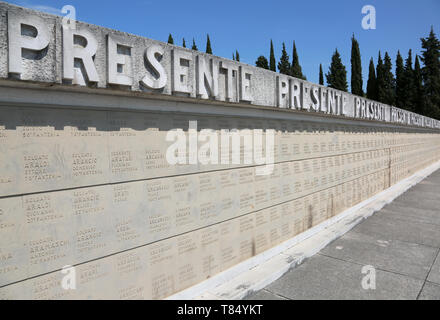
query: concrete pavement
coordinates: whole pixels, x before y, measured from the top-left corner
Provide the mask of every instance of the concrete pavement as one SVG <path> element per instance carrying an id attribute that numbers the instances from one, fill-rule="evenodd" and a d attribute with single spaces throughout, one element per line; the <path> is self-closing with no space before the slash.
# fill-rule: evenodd
<path id="1" fill-rule="evenodd" d="M 306 261 L 263 289 L 251 295 L 247 299 L 260 299 L 264 300 L 279 299 L 440 299 L 440 169 L 432 174 L 369 218 L 359 224 L 340 238 L 331 243 L 317 254 Z M 376 288 L 367 290 L 362 287 L 362 279 L 371 273 L 362 273 L 363 266 L 374 266 Z"/>

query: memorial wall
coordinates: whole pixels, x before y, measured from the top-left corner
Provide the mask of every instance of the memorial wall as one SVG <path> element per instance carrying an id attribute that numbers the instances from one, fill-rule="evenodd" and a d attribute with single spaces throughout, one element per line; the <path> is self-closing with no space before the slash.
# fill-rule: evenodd
<path id="1" fill-rule="evenodd" d="M 0 299 L 161 299 L 194 285 L 294 237 L 372 196 L 440 159 L 440 125 L 438 121 L 350 94 L 237 62 L 140 37 L 18 7 L 0 1 Z M 66 277 L 73 272 L 76 289 L 64 286 Z"/>

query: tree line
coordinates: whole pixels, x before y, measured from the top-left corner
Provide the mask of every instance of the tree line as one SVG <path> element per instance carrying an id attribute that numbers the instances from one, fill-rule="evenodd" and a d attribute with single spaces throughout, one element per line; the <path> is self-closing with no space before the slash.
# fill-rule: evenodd
<path id="1" fill-rule="evenodd" d="M 385 51 L 384 58 L 379 50 L 376 65 L 373 58 L 370 59 L 366 93 L 363 89 L 363 82 L 361 56 L 359 44 L 354 35 L 351 39 L 351 93 L 360 96 L 394 106 L 440 120 L 440 43 L 432 27 L 428 37 L 420 39 L 422 50 L 420 55 L 416 54 L 413 65 L 412 49 L 410 49 L 405 60 L 404 60 L 399 50 L 395 62 L 395 70 L 394 74 L 391 56 Z M 255 66 L 288 75 L 305 80 L 307 79 L 302 71 L 295 42 L 293 42 L 292 60 L 291 61 L 283 41 L 281 55 L 277 64 L 275 56 L 273 43 L 271 39 L 270 44 L 269 60 L 262 54 L 256 59 Z M 337 48 L 331 57 L 331 63 L 328 71 L 325 76 L 328 87 L 348 92 L 347 72 Z M 321 63 L 319 69 L 319 84 L 324 86 L 324 75 Z M 206 53 L 212 54 L 211 42 L 208 33 L 206 43 Z M 240 61 L 239 53 L 237 49 L 232 55 L 233 60 Z M 191 50 L 198 50 L 194 38 L 193 40 Z M 175 44 L 171 34 L 168 39 L 168 43 Z M 185 38 L 181 46 L 186 47 Z M 420 62 L 424 63 L 422 67 Z"/>
<path id="2" fill-rule="evenodd" d="M 213 54 L 209 34 L 207 34 L 206 47 L 205 52 L 209 54 Z M 236 50 L 235 53 L 232 53 L 232 59 L 236 61 L 240 61 L 240 58 L 238 50 Z M 198 48 L 195 42 L 194 38 L 193 37 L 191 49 L 197 51 L 198 51 Z M 169 34 L 168 40 L 167 42 L 174 45 L 174 40 L 171 34 Z M 182 47 L 186 48 L 186 43 L 185 38 L 182 38 Z"/>
<path id="3" fill-rule="evenodd" d="M 359 44 L 354 35 L 351 39 L 351 93 L 430 117 L 440 120 L 440 43 L 432 27 L 429 35 L 425 38 L 421 38 L 422 51 L 420 56 L 416 54 L 413 67 L 412 49 L 409 50 L 405 62 L 399 50 L 395 62 L 395 73 L 393 73 L 392 59 L 386 51 L 383 59 L 380 50 L 378 56 L 377 63 L 371 58 L 369 66 L 369 74 L 365 93 L 363 89 L 363 82 L 361 56 Z M 329 69 L 325 76 L 328 85 L 326 86 L 348 92 L 347 72 L 337 48 L 332 56 Z M 278 64 L 278 72 L 302 79 L 306 79 L 301 70 L 295 43 L 293 45 L 292 63 L 290 60 L 283 42 L 281 54 Z M 272 40 L 270 44 L 270 63 L 264 55 L 258 57 L 255 63 L 256 66 L 277 72 Z M 319 69 L 319 84 L 324 86 L 324 76 L 321 63 Z M 420 60 L 424 64 L 421 68 Z"/>

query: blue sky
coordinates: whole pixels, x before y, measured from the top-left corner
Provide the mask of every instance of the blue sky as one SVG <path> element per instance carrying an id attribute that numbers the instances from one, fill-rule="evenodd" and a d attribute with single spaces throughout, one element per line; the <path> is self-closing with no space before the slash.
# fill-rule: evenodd
<path id="1" fill-rule="evenodd" d="M 399 49 L 405 59 L 410 48 L 417 54 L 421 51 L 420 38 L 428 35 L 432 24 L 438 37 L 440 33 L 440 0 L 344 0 L 322 1 L 311 0 L 267 1 L 242 1 L 236 0 L 204 1 L 168 1 L 134 0 L 127 1 L 73 0 L 64 1 L 52 0 L 12 0 L 7 2 L 44 11 L 55 13 L 65 5 L 69 4 L 75 6 L 78 20 L 167 42 L 169 32 L 173 35 L 175 43 L 180 45 L 184 36 L 188 47 L 194 37 L 199 50 L 205 50 L 207 33 L 209 33 L 214 55 L 230 58 L 237 48 L 242 62 L 253 64 L 259 55 L 269 56 L 270 39 L 273 39 L 277 61 L 281 55 L 282 41 L 286 42 L 286 46 L 290 57 L 292 50 L 292 44 L 295 40 L 303 72 L 311 82 L 318 82 L 319 63 L 323 64 L 324 74 L 328 69 L 332 54 L 337 47 L 348 71 L 348 80 L 350 84 L 350 63 L 351 37 L 353 33 L 360 43 L 365 87 L 367 82 L 369 61 L 372 56 L 376 63 L 378 51 L 388 51 L 392 58 L 394 67 L 396 54 Z M 361 26 L 362 15 L 361 10 L 364 5 L 373 5 L 376 9 L 377 30 L 364 30 Z"/>

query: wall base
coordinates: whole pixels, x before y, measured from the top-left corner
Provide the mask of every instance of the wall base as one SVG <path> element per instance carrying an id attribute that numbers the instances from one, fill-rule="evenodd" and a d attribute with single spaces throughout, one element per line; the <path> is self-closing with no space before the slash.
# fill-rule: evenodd
<path id="1" fill-rule="evenodd" d="M 206 299 L 210 300 L 233 299 L 242 299 L 256 291 L 260 290 L 279 278 L 291 269 L 299 265 L 306 259 L 312 256 L 333 241 L 346 233 L 363 220 L 369 217 L 412 187 L 440 168 L 440 160 L 372 197 L 346 210 L 340 214 L 273 248 L 255 256 L 213 277 L 187 289 L 168 297 L 169 300 Z"/>

